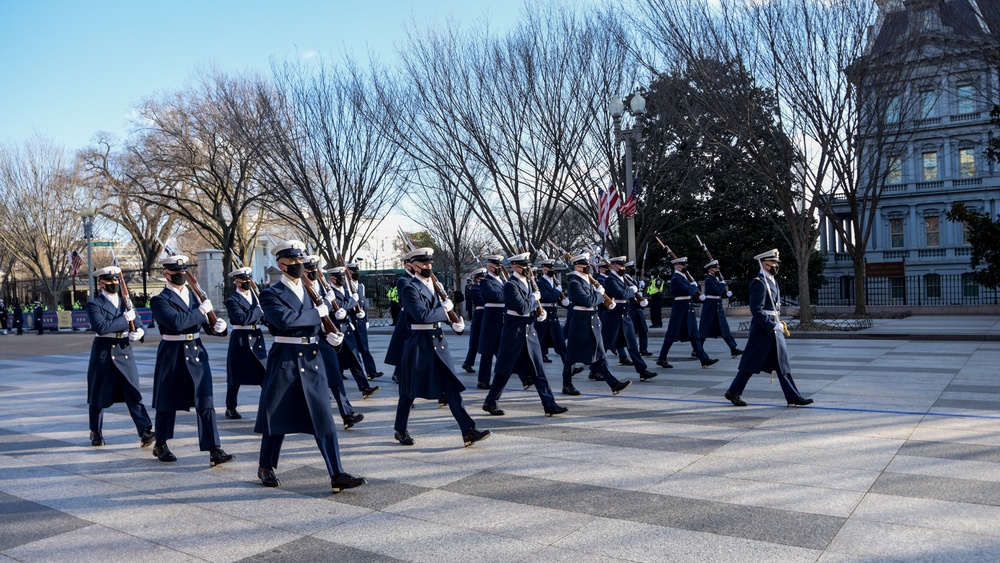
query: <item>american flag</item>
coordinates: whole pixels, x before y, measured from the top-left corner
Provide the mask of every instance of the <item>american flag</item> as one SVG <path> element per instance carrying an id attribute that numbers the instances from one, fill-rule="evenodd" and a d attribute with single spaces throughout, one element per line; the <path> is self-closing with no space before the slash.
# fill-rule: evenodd
<path id="1" fill-rule="evenodd" d="M 74 250 L 68 254 L 68 258 L 71 269 L 71 276 L 76 277 L 79 271 L 83 264 L 83 259 L 79 252 Z"/>
<path id="2" fill-rule="evenodd" d="M 611 218 L 619 206 L 620 200 L 617 190 L 612 183 L 607 192 L 600 188 L 598 190 L 598 228 L 601 233 L 606 235 L 609 228 Z"/>
<path id="3" fill-rule="evenodd" d="M 633 217 L 636 215 L 637 207 L 638 183 L 638 175 L 636 175 L 633 181 L 631 193 L 620 208 L 620 212 L 627 217 Z"/>

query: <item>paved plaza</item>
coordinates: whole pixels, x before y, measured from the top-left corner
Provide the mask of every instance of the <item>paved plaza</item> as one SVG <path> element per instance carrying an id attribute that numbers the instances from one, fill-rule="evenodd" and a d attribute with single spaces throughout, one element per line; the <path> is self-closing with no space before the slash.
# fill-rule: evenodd
<path id="1" fill-rule="evenodd" d="M 408 428 L 418 444 L 403 448 L 391 438 L 397 388 L 385 374 L 378 395 L 363 401 L 353 380 L 347 381 L 350 398 L 365 421 L 339 435 L 345 470 L 368 478 L 368 485 L 332 496 L 323 461 L 311 436 L 289 435 L 277 473 L 283 484 L 278 490 L 262 487 L 256 477 L 259 436 L 252 432 L 259 389 L 241 389 L 241 421 L 222 418 L 227 339 L 205 337 L 215 376 L 215 395 L 223 448 L 238 459 L 210 469 L 207 452 L 198 452 L 194 413 L 178 413 L 177 437 L 169 443 L 179 462 L 162 464 L 140 445 L 123 403 L 105 413 L 105 447 L 88 445 L 85 371 L 91 337 L 82 333 L 0 336 L 0 561 L 419 561 L 423 562 L 774 561 L 1000 561 L 1000 317 L 923 317 L 877 322 L 868 337 L 796 338 L 788 342 L 794 376 L 802 393 L 817 400 L 810 408 L 787 408 L 779 388 L 764 373 L 753 377 L 743 396 L 751 406 L 734 408 L 722 396 L 737 369 L 722 341 L 708 341 L 706 350 L 721 362 L 703 370 L 684 344 L 672 347 L 673 368 L 644 383 L 612 359 L 612 371 L 635 382 L 624 394 L 612 397 L 606 384 L 577 376 L 581 397 L 556 396 L 569 413 L 545 418 L 536 392 L 522 390 L 515 376 L 500 403 L 507 416 L 492 417 L 479 410 L 486 392 L 475 389 L 475 375 L 459 374 L 468 387 L 464 401 L 480 428 L 493 430 L 492 438 L 465 449 L 454 419 L 433 401 L 418 401 Z M 135 349 L 148 407 L 157 336 Z M 387 329 L 376 329 L 372 337 L 375 357 L 381 359 L 389 339 Z M 454 358 L 461 363 L 469 338 L 449 336 Z M 559 389 L 558 358 L 547 374 Z M 654 332 L 650 347 L 657 352 L 662 332 Z"/>

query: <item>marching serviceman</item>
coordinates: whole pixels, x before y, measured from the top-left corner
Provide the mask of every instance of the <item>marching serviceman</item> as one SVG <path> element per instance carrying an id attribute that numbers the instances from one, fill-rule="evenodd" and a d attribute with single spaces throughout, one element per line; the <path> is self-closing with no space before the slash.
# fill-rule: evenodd
<path id="1" fill-rule="evenodd" d="M 312 434 L 327 465 L 333 494 L 365 484 L 367 480 L 344 472 L 340 461 L 339 448 L 329 400 L 326 367 L 317 341 L 322 337 L 332 346 L 340 346 L 343 339 L 342 333 L 332 332 L 321 336 L 322 319 L 330 314 L 326 303 L 314 304 L 302 281 L 305 244 L 297 240 L 287 240 L 272 249 L 282 276 L 279 282 L 261 292 L 261 305 L 268 328 L 274 339 L 267 361 L 265 381 L 261 393 L 255 431 L 262 434 L 258 476 L 264 486 L 276 487 L 281 484 L 275 473 L 284 436 L 290 433 Z"/>
<path id="2" fill-rule="evenodd" d="M 717 338 L 722 337 L 730 349 L 732 358 L 738 358 L 743 352 L 737 346 L 736 342 L 731 333 L 725 311 L 723 300 L 732 296 L 732 292 L 728 290 L 726 281 L 721 278 L 718 260 L 713 259 L 705 267 L 707 274 L 704 284 L 704 294 L 707 300 L 703 303 L 699 325 L 700 331 L 700 336 L 703 345 L 707 338 Z"/>
<path id="3" fill-rule="evenodd" d="M 231 419 L 241 419 L 242 415 L 238 411 L 238 392 L 241 385 L 261 386 L 263 382 L 266 354 L 262 330 L 258 326 L 264 316 L 258 300 L 251 289 L 252 269 L 248 267 L 235 269 L 230 275 L 237 290 L 226 300 L 225 304 L 231 325 L 231 333 L 227 357 L 227 388 L 225 417 Z"/>
<path id="4" fill-rule="evenodd" d="M 544 372 L 541 348 L 534 326 L 536 312 L 540 307 L 541 293 L 531 287 L 529 253 L 524 253 L 509 257 L 513 271 L 510 278 L 503 286 L 504 301 L 506 309 L 496 363 L 495 376 L 482 408 L 492 415 L 503 415 L 504 411 L 498 407 L 498 401 L 512 373 L 517 373 L 522 380 L 530 377 L 540 397 L 545 414 L 549 416 L 565 413 L 569 409 L 556 403 Z M 537 320 L 546 321 L 546 311 L 542 309 Z"/>
<path id="5" fill-rule="evenodd" d="M 112 266 L 94 271 L 100 293 L 85 305 L 90 326 L 96 335 L 92 346 L 87 377 L 90 433 L 90 439 L 93 446 L 105 445 L 102 432 L 103 410 L 118 402 L 125 402 L 140 439 L 141 447 L 148 447 L 155 439 L 150 418 L 143 403 L 139 387 L 139 376 L 131 342 L 142 339 L 144 333 L 134 309 L 126 310 L 126 304 L 120 293 L 119 275 L 121 271 L 118 267 Z M 130 320 L 136 325 L 135 331 L 130 331 Z"/>
<path id="6" fill-rule="evenodd" d="M 447 310 L 435 291 L 432 276 L 433 248 L 418 248 L 404 255 L 404 261 L 410 263 L 416 274 L 400 288 L 400 298 L 409 329 L 399 366 L 399 398 L 394 426 L 394 437 L 401 445 L 410 446 L 416 443 L 407 431 L 408 418 L 416 398 L 446 401 L 460 429 L 465 447 L 469 446 L 490 436 L 490 430 L 476 430 L 475 423 L 462 404 L 461 393 L 465 388 L 456 376 L 450 351 L 441 327 L 449 324 Z M 450 325 L 453 331 L 460 334 L 464 329 L 464 322 L 459 316 L 459 322 Z"/>
<path id="7" fill-rule="evenodd" d="M 505 309 L 503 288 L 504 282 L 499 275 L 501 265 L 503 257 L 499 255 L 490 255 L 485 257 L 487 273 L 479 285 L 485 308 L 479 338 L 478 351 L 481 356 L 479 367 L 477 387 L 481 389 L 490 389 L 490 384 L 493 366 L 493 359 L 499 350 L 502 328 L 505 321 Z"/>
<path id="8" fill-rule="evenodd" d="M 462 367 L 468 373 L 475 373 L 473 366 L 479 350 L 479 339 L 482 328 L 485 306 L 479 287 L 487 272 L 486 268 L 479 268 L 473 272 L 472 284 L 466 289 L 466 300 L 467 308 L 472 310 L 468 352 Z"/>
<path id="9" fill-rule="evenodd" d="M 592 373 L 607 383 L 615 395 L 632 385 L 630 380 L 619 381 L 612 375 L 606 359 L 606 351 L 603 340 L 601 322 L 596 308 L 602 304 L 605 291 L 603 286 L 594 287 L 589 276 L 590 253 L 583 253 L 570 259 L 575 272 L 569 276 L 568 295 L 573 310 L 567 321 L 567 343 L 566 362 L 589 365 Z"/>
<path id="10" fill-rule="evenodd" d="M 368 379 L 374 379 L 383 376 L 383 372 L 378 371 L 370 349 L 368 330 L 366 287 L 360 281 L 359 263 L 347 263 L 346 267 L 357 296 L 356 300 L 362 312 L 365 316 L 357 318 L 355 323 L 356 337 L 362 362 Z"/>
<path id="11" fill-rule="evenodd" d="M 645 361 L 641 356 L 630 311 L 632 299 L 639 295 L 639 288 L 633 284 L 628 284 L 623 276 L 627 256 L 619 256 L 610 259 L 610 270 L 603 283 L 604 288 L 608 296 L 612 298 L 616 304 L 614 308 L 606 312 L 602 320 L 602 335 L 605 348 L 616 350 L 623 347 L 627 350 L 633 366 L 642 381 L 656 377 L 656 373 L 649 370 Z"/>
<path id="12" fill-rule="evenodd" d="M 648 300 L 643 297 L 644 281 L 640 279 L 635 279 L 635 261 L 630 261 L 625 263 L 625 270 L 624 277 L 626 282 L 632 286 L 638 287 L 639 291 L 630 301 L 629 311 L 639 346 L 640 355 L 645 356 L 652 356 L 652 353 L 648 351 L 648 328 L 644 314 L 644 310 L 649 304 Z"/>
<path id="13" fill-rule="evenodd" d="M 339 307 L 334 316 L 335 323 L 344 337 L 344 345 L 339 349 L 338 356 L 341 370 L 346 369 L 350 371 L 363 395 L 363 399 L 367 399 L 379 391 L 380 387 L 370 385 L 368 376 L 365 372 L 358 342 L 355 321 L 366 322 L 366 313 L 360 307 L 357 300 L 360 296 L 356 294 L 349 294 L 345 285 L 345 280 L 347 272 L 345 267 L 341 266 L 327 270 L 332 287 L 331 291 L 326 297 L 331 302 L 335 300 Z M 319 256 L 308 256 L 305 261 L 319 261 Z"/>
<path id="14" fill-rule="evenodd" d="M 323 357 L 328 386 L 338 406 L 338 410 L 343 420 L 345 429 L 349 429 L 364 419 L 364 415 L 355 412 L 347 396 L 338 356 L 338 350 L 324 338 L 318 341 L 320 353 Z M 316 255 L 305 256 L 303 263 L 304 278 L 308 281 L 302 283 L 311 283 L 318 296 L 323 294 L 320 283 L 322 274 L 323 259 Z M 329 299 L 324 298 L 324 304 L 331 308 Z"/>
<path id="15" fill-rule="evenodd" d="M 673 367 L 667 361 L 667 356 L 673 342 L 680 341 L 690 341 L 694 353 L 701 362 L 702 368 L 718 363 L 718 359 L 711 359 L 704 351 L 698 331 L 696 315 L 692 298 L 699 294 L 698 284 L 688 279 L 686 273 L 688 261 L 685 256 L 671 261 L 675 270 L 674 274 L 670 281 L 670 289 L 674 299 L 667 329 L 657 362 L 661 367 L 668 368 Z"/>
<path id="16" fill-rule="evenodd" d="M 163 291 L 151 299 L 150 308 L 163 338 L 158 347 L 154 370 L 153 407 L 156 411 L 155 420 L 155 432 L 156 442 L 153 448 L 153 455 L 163 462 L 172 462 L 177 460 L 168 447 L 167 441 L 173 438 L 177 410 L 189 411 L 192 406 L 196 409 L 200 450 L 210 452 L 210 465 L 214 466 L 232 460 L 233 456 L 221 449 L 214 408 L 211 368 L 207 352 L 200 340 L 200 329 L 216 336 L 225 336 L 228 332 L 226 322 L 219 318 L 213 326 L 207 324 L 208 314 L 214 309 L 210 300 L 199 301 L 194 292 L 185 285 L 188 257 L 182 254 L 160 260 L 167 283 Z"/>
<path id="17" fill-rule="evenodd" d="M 780 264 L 779 250 L 773 249 L 755 256 L 761 267 L 760 273 L 749 284 L 749 307 L 752 317 L 746 350 L 741 359 L 737 374 L 724 396 L 736 406 L 747 406 L 741 395 L 751 376 L 761 372 L 776 372 L 788 406 L 804 406 L 814 403 L 813 399 L 806 399 L 801 396 L 792 378 L 785 339 L 787 328 L 780 318 L 780 291 L 775 278 Z"/>
<path id="18" fill-rule="evenodd" d="M 572 363 L 566 361 L 566 343 L 563 329 L 558 317 L 558 304 L 568 308 L 571 302 L 562 294 L 562 287 L 556 276 L 553 259 L 541 260 L 542 275 L 537 279 L 537 285 L 541 298 L 541 304 L 546 313 L 544 320 L 535 319 L 535 327 L 543 354 L 543 362 L 545 357 L 544 353 L 550 346 L 559 355 L 563 363 L 562 380 L 562 393 L 568 395 L 579 395 L 580 393 L 574 386 L 572 382 L 572 376 L 583 371 L 583 367 L 573 367 Z"/>

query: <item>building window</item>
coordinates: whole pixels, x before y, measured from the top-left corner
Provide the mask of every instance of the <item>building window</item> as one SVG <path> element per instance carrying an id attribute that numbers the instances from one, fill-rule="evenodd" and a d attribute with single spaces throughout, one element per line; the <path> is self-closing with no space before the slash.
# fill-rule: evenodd
<path id="1" fill-rule="evenodd" d="M 923 160 L 923 181 L 936 181 L 938 178 L 938 173 L 937 152 L 926 152 L 922 154 Z"/>
<path id="2" fill-rule="evenodd" d="M 905 277 L 895 277 L 890 279 L 891 297 L 896 300 L 901 300 L 905 299 Z"/>
<path id="3" fill-rule="evenodd" d="M 898 184 L 902 183 L 902 160 L 899 155 L 889 157 L 887 168 L 887 172 L 886 183 L 891 184 Z"/>
<path id="4" fill-rule="evenodd" d="M 966 222 L 961 222 L 961 239 L 963 245 L 970 245 L 970 233 L 968 225 Z"/>
<path id="5" fill-rule="evenodd" d="M 891 124 L 898 123 L 901 118 L 901 97 L 897 95 L 891 97 L 889 100 L 886 111 L 886 122 Z"/>
<path id="6" fill-rule="evenodd" d="M 925 230 L 925 241 L 927 247 L 936 247 L 940 246 L 939 220 L 939 216 L 928 216 L 924 218 Z"/>
<path id="7" fill-rule="evenodd" d="M 936 117 L 935 107 L 936 103 L 936 96 L 934 90 L 924 90 L 919 93 L 920 107 L 920 115 L 921 119 L 926 119 Z"/>
<path id="8" fill-rule="evenodd" d="M 903 218 L 892 218 L 889 220 L 890 240 L 890 248 L 902 248 L 905 246 L 904 227 L 904 222 Z"/>
<path id="9" fill-rule="evenodd" d="M 975 93 L 973 84 L 966 83 L 958 85 L 956 94 L 957 100 L 957 114 L 967 114 L 975 112 L 975 108 L 974 97 Z"/>
<path id="10" fill-rule="evenodd" d="M 976 173 L 975 160 L 975 150 L 970 148 L 959 149 L 959 178 L 970 178 L 975 177 Z"/>
<path id="11" fill-rule="evenodd" d="M 966 298 L 975 298 L 979 297 L 979 284 L 972 273 L 965 273 L 961 275 L 962 291 L 962 295 Z"/>
<path id="12" fill-rule="evenodd" d="M 941 275 L 932 273 L 924 276 L 926 291 L 926 298 L 941 298 Z"/>

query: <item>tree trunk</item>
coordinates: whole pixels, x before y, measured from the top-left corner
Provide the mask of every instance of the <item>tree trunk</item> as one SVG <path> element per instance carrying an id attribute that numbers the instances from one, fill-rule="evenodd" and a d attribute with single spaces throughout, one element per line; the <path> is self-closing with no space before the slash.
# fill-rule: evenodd
<path id="1" fill-rule="evenodd" d="M 867 301 L 865 285 L 866 275 L 865 266 L 866 266 L 864 253 L 856 253 L 853 260 L 854 278 L 855 312 L 856 315 L 867 315 Z"/>
<path id="2" fill-rule="evenodd" d="M 813 320 L 813 312 L 811 304 L 809 277 L 808 265 L 812 250 L 810 246 L 803 251 L 797 252 L 796 259 L 798 263 L 797 273 L 797 277 L 799 292 L 799 301 L 800 309 L 799 318 L 801 323 L 811 323 Z"/>

